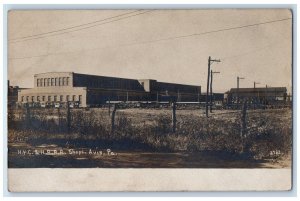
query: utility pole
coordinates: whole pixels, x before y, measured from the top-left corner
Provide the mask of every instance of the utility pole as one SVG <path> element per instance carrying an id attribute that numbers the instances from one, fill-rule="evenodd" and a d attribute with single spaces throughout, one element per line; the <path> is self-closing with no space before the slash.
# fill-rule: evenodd
<path id="1" fill-rule="evenodd" d="M 218 60 L 211 59 L 211 56 L 209 56 L 208 63 L 208 71 L 207 84 L 206 99 L 206 117 L 208 117 L 208 101 L 209 91 L 210 75 L 210 70 L 211 72 L 210 68 L 212 67 L 210 67 L 213 62 L 220 62 L 222 61 Z"/>
<path id="2" fill-rule="evenodd" d="M 213 74 L 219 73 L 221 72 L 213 72 L 211 69 L 211 78 L 210 82 L 211 80 L 210 85 L 210 113 L 212 113 L 212 109 L 213 99 L 213 92 L 212 88 L 213 78 Z"/>
<path id="3" fill-rule="evenodd" d="M 255 82 L 254 80 L 254 93 L 255 91 L 257 83 L 258 84 L 261 84 L 259 82 Z M 258 92 L 256 100 L 256 105 L 259 101 L 259 92 Z"/>
<path id="4" fill-rule="evenodd" d="M 197 99 L 199 104 L 199 108 L 201 108 L 200 100 L 201 92 L 201 87 L 200 85 L 198 91 L 198 95 Z"/>
<path id="5" fill-rule="evenodd" d="M 237 104 L 239 104 L 239 81 L 243 79 L 245 79 L 245 78 L 237 76 Z"/>
<path id="6" fill-rule="evenodd" d="M 180 94 L 179 90 L 177 90 L 177 102 L 180 102 L 181 101 Z"/>

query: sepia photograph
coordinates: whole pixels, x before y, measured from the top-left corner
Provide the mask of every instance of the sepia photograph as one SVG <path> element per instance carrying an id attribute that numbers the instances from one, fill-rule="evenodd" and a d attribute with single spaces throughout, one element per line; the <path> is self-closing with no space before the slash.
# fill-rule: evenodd
<path id="1" fill-rule="evenodd" d="M 7 74 L 8 168 L 12 170 L 37 169 L 71 169 L 90 168 L 121 169 L 125 168 L 168 169 L 241 169 L 292 170 L 293 119 L 292 52 L 293 43 L 292 36 L 293 12 L 289 9 L 133 9 L 96 10 L 9 10 L 7 20 L 7 33 L 8 60 Z M 286 178 L 291 186 L 291 171 Z"/>

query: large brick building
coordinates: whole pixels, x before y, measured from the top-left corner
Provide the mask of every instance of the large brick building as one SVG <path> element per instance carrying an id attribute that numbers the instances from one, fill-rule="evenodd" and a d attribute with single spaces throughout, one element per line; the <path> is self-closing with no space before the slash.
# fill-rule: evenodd
<path id="1" fill-rule="evenodd" d="M 140 80 L 110 77 L 81 74 L 70 72 L 49 72 L 34 75 L 34 88 L 28 89 L 20 90 L 18 94 L 18 104 L 43 105 L 65 104 L 66 102 L 75 103 L 82 107 L 94 106 L 103 104 L 109 101 L 163 101 L 174 100 L 184 102 L 194 102 L 198 101 L 201 93 L 201 86 L 197 86 L 159 82 L 155 80 L 147 79 Z"/>

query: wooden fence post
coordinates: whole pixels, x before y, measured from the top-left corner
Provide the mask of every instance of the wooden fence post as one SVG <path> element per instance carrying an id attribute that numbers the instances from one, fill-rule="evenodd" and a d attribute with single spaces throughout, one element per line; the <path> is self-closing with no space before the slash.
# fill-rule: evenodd
<path id="1" fill-rule="evenodd" d="M 60 108 L 57 108 L 58 120 L 58 125 L 60 131 L 61 129 L 61 115 Z"/>
<path id="2" fill-rule="evenodd" d="M 245 148 L 246 144 L 245 146 L 246 129 L 246 121 L 247 105 L 247 101 L 246 99 L 243 103 L 242 107 L 241 122 L 241 127 L 240 134 L 242 146 L 242 150 L 241 150 L 243 154 L 245 152 Z"/>
<path id="3" fill-rule="evenodd" d="M 108 111 L 110 117 L 110 99 L 109 97 L 108 104 Z"/>
<path id="4" fill-rule="evenodd" d="M 246 121 L 247 105 L 247 101 L 244 101 L 242 108 L 241 121 L 241 130 L 240 132 L 241 138 L 245 137 L 246 133 L 245 135 L 246 127 Z"/>
<path id="5" fill-rule="evenodd" d="M 175 133 L 176 131 L 176 102 L 172 102 L 172 132 Z"/>
<path id="6" fill-rule="evenodd" d="M 115 115 L 117 108 L 117 104 L 115 104 L 114 103 L 113 108 L 111 119 L 111 133 L 113 133 L 115 129 Z"/>
<path id="7" fill-rule="evenodd" d="M 70 110 L 69 101 L 67 101 L 67 132 L 69 133 L 70 132 L 71 124 L 71 117 Z"/>
<path id="8" fill-rule="evenodd" d="M 29 105 L 27 102 L 26 107 L 26 112 L 25 116 L 26 122 L 25 120 L 26 124 L 26 126 L 28 129 L 31 125 L 30 126 L 31 122 L 31 117 Z"/>

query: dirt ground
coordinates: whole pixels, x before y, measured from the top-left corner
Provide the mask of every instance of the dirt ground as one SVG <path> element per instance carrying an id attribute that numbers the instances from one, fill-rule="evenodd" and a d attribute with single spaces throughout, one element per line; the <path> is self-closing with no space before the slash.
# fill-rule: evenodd
<path id="1" fill-rule="evenodd" d="M 279 160 L 247 160 L 239 158 L 224 156 L 218 152 L 218 154 L 209 152 L 187 153 L 182 152 L 174 153 L 162 153 L 134 151 L 127 152 L 103 149 L 75 148 L 77 149 L 59 147 L 56 145 L 42 145 L 34 147 L 24 143 L 18 143 L 14 144 L 10 144 L 9 159 L 9 168 L 41 168 L 45 167 L 52 168 L 129 168 L 127 167 L 134 168 L 291 168 L 291 158 L 289 157 L 280 158 Z"/>

